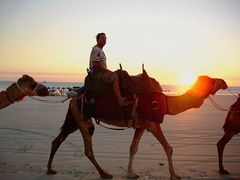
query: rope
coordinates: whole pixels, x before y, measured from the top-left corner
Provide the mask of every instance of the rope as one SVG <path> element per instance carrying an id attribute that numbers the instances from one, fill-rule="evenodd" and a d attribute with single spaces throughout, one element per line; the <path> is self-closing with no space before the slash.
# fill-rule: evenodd
<path id="1" fill-rule="evenodd" d="M 208 96 L 210 97 L 208 97 L 210 101 L 214 106 L 216 108 L 221 111 L 225 111 L 231 113 L 239 113 L 240 111 L 239 110 L 237 111 L 230 110 L 231 107 L 230 107 L 227 109 L 224 108 L 217 104 L 212 97 Z"/>
<path id="2" fill-rule="evenodd" d="M 16 83 L 18 89 L 25 95 L 27 95 L 27 93 L 22 89 L 18 83 L 18 80 Z"/>
<path id="3" fill-rule="evenodd" d="M 38 101 L 46 103 L 63 103 L 69 99 L 71 98 L 69 97 L 65 98 L 67 99 L 59 100 L 54 100 L 40 99 L 35 97 L 29 96 L 31 98 Z"/>
<path id="4" fill-rule="evenodd" d="M 237 97 L 240 97 L 235 93 L 233 93 L 229 88 L 227 89 L 229 93 Z"/>
<path id="5" fill-rule="evenodd" d="M 231 108 L 225 109 L 219 105 L 214 101 L 215 100 L 211 98 L 213 97 L 208 96 L 210 97 L 208 97 L 210 101 L 214 106 L 215 107 L 219 110 L 221 111 L 225 111 L 229 112 L 229 109 Z"/>

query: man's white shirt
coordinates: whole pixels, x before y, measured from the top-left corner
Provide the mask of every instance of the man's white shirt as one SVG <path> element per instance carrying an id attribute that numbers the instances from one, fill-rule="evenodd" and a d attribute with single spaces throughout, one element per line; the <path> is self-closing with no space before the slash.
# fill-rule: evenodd
<path id="1" fill-rule="evenodd" d="M 106 57 L 104 51 L 100 48 L 95 45 L 92 49 L 90 56 L 90 69 L 93 65 L 92 64 L 93 61 L 97 61 L 101 63 L 104 68 L 107 68 L 106 59 Z"/>

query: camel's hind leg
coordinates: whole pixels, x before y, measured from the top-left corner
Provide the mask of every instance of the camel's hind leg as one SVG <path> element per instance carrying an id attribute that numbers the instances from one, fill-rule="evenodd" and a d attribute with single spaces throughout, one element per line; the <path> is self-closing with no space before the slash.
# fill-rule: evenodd
<path id="1" fill-rule="evenodd" d="M 170 175 L 170 179 L 173 180 L 177 180 L 181 179 L 181 177 L 177 175 L 176 175 L 173 165 L 172 158 L 173 150 L 172 148 L 167 141 L 163 133 L 159 124 L 151 123 L 149 123 L 147 128 L 157 139 L 159 141 L 163 147 L 168 159 L 169 169 Z"/>
<path id="2" fill-rule="evenodd" d="M 226 132 L 222 138 L 221 138 L 217 144 L 218 153 L 219 165 L 219 173 L 222 174 L 229 174 L 229 172 L 228 171 L 224 169 L 223 162 L 223 153 L 225 146 L 231 139 L 234 135 L 234 133 L 232 132 Z"/>
<path id="3" fill-rule="evenodd" d="M 132 143 L 130 147 L 130 153 L 128 167 L 128 178 L 138 178 L 139 176 L 135 173 L 133 171 L 132 166 L 134 157 L 137 152 L 138 148 L 138 145 L 142 136 L 142 135 L 144 132 L 145 128 L 137 128 L 135 131 L 134 137 L 133 138 Z"/>

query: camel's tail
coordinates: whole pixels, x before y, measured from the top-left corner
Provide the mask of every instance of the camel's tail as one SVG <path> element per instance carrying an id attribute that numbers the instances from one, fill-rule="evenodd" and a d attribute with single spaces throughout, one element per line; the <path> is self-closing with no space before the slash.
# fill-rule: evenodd
<path id="1" fill-rule="evenodd" d="M 62 131 L 69 132 L 67 133 L 72 133 L 78 129 L 77 123 L 76 122 L 73 116 L 71 108 L 71 103 L 70 101 L 67 113 L 65 119 L 64 123 L 60 129 Z"/>

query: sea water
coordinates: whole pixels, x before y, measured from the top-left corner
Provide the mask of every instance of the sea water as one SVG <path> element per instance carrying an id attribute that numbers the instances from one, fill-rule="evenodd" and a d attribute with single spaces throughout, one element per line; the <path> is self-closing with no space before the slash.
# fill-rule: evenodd
<path id="1" fill-rule="evenodd" d="M 75 87 L 81 87 L 85 84 L 82 82 L 39 82 L 41 83 L 49 89 L 71 89 Z M 179 88 L 177 86 L 173 85 L 161 85 L 162 89 L 163 89 L 163 93 L 172 94 L 181 94 L 185 92 L 180 92 Z M 240 86 L 230 86 L 228 89 L 224 90 L 220 90 L 216 93 L 218 94 L 225 95 L 240 94 Z M 0 81 L 0 91 L 7 90 L 5 89 L 13 83 L 15 83 L 12 81 Z"/>

